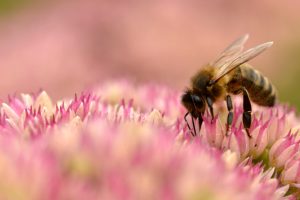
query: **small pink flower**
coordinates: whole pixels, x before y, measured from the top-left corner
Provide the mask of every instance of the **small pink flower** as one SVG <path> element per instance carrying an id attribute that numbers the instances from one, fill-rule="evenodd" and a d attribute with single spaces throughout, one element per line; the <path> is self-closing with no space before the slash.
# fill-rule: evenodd
<path id="1" fill-rule="evenodd" d="M 212 146 L 215 146 L 220 148 L 222 145 L 222 141 L 223 141 L 225 136 L 225 132 L 222 128 L 220 121 L 216 120 L 211 121 L 210 119 L 204 118 L 204 120 L 201 129 L 200 134 L 203 138 L 205 140 Z"/>
<path id="2" fill-rule="evenodd" d="M 286 165 L 291 159 L 295 159 L 295 156 L 299 154 L 299 140 L 296 134 L 292 134 L 291 130 L 299 125 L 299 121 L 295 116 L 294 111 L 289 109 L 285 106 L 278 105 L 272 108 L 264 108 L 253 105 L 253 118 L 252 125 L 250 130 L 251 138 L 248 137 L 243 128 L 242 119 L 242 105 L 239 99 L 237 97 L 234 109 L 234 118 L 232 126 L 226 136 L 225 126 L 227 114 L 226 109 L 220 109 L 218 114 L 212 122 L 208 114 L 203 115 L 203 124 L 200 132 L 197 137 L 201 138 L 202 142 L 225 152 L 229 150 L 236 153 L 239 162 L 243 162 L 244 159 L 251 158 L 254 163 L 263 163 L 265 168 L 274 167 L 278 178 L 283 177 L 286 177 L 281 179 L 283 184 L 291 183 L 298 184 L 298 179 L 299 175 L 292 170 L 288 170 L 289 177 L 297 177 L 292 179 L 295 182 L 285 181 L 287 176 L 286 171 L 291 168 Z"/>
<path id="3" fill-rule="evenodd" d="M 288 184 L 296 185 L 300 183 L 300 161 L 298 160 L 293 160 L 293 161 L 286 165 L 281 175 L 281 179 L 283 183 Z"/>
<path id="4" fill-rule="evenodd" d="M 296 142 L 294 136 L 290 135 L 287 136 L 278 140 L 271 148 L 269 154 L 269 160 L 270 164 L 279 168 L 283 167 L 287 161 L 291 158 L 298 152 L 299 152 L 299 142 Z"/>
<path id="5" fill-rule="evenodd" d="M 250 154 L 253 158 L 257 158 L 262 155 L 265 150 L 266 150 L 268 143 L 268 134 L 266 133 L 267 129 L 267 127 L 266 125 L 260 126 L 262 125 L 259 125 L 254 128 L 253 128 L 251 133 L 252 137 L 250 140 Z"/>

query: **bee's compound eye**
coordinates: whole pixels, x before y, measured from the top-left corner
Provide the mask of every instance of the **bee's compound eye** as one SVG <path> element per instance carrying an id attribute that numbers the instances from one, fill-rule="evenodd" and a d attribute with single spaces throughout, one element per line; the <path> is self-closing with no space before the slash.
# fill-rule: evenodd
<path id="1" fill-rule="evenodd" d="M 203 106 L 203 102 L 201 98 L 199 96 L 195 95 L 191 95 L 191 97 L 195 105 L 195 107 L 200 108 Z"/>
<path id="2" fill-rule="evenodd" d="M 194 104 L 190 93 L 188 92 L 187 92 L 183 94 L 181 98 L 181 101 L 182 103 L 189 112 L 193 112 L 192 111 L 194 108 Z"/>

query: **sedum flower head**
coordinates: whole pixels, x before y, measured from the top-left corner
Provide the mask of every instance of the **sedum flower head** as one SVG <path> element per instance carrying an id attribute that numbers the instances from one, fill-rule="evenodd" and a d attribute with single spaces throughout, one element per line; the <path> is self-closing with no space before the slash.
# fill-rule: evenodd
<path id="1" fill-rule="evenodd" d="M 0 199 L 146 199 L 276 199 L 293 199 L 292 193 L 296 194 L 299 181 L 299 147 L 295 129 L 290 129 L 298 123 L 294 113 L 283 106 L 262 110 L 254 107 L 254 118 L 251 132 L 252 138 L 248 138 L 241 126 L 241 103 L 238 99 L 235 108 L 235 120 L 230 134 L 225 137 L 223 124 L 225 113 L 220 106 L 219 116 L 212 123 L 209 116 L 204 117 L 204 124 L 197 137 L 192 137 L 183 119 L 184 109 L 180 104 L 180 93 L 163 86 L 149 85 L 135 87 L 127 82 L 113 82 L 71 98 L 55 102 L 43 91 L 35 95 L 23 94 L 19 97 L 11 97 L 0 106 L 0 167 Z"/>
<path id="2" fill-rule="evenodd" d="M 295 112 L 283 105 L 278 105 L 272 108 L 263 108 L 254 106 L 253 113 L 253 118 L 251 129 L 251 138 L 248 137 L 242 126 L 242 106 L 237 98 L 237 102 L 235 106 L 235 119 L 230 133 L 226 137 L 225 130 L 225 120 L 221 117 L 227 113 L 221 112 L 215 121 L 211 121 L 209 116 L 205 116 L 203 126 L 198 136 L 210 145 L 224 151 L 225 150 L 230 150 L 237 153 L 239 162 L 251 157 L 254 163 L 263 163 L 264 168 L 266 169 L 274 167 L 276 172 L 276 177 L 278 177 L 283 185 L 289 185 L 298 187 L 299 181 L 300 173 L 291 170 L 291 167 L 298 167 L 299 155 L 299 144 L 298 127 L 299 121 L 295 116 Z"/>

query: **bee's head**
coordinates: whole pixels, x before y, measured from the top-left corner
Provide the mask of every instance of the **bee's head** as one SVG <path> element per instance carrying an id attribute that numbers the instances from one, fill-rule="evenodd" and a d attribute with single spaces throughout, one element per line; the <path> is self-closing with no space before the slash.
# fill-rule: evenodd
<path id="1" fill-rule="evenodd" d="M 201 113 L 203 113 L 205 109 L 205 103 L 204 99 L 201 95 L 195 94 L 190 90 L 188 90 L 182 95 L 181 100 L 181 101 L 184 106 L 193 117 L 195 118 L 201 115 Z"/>

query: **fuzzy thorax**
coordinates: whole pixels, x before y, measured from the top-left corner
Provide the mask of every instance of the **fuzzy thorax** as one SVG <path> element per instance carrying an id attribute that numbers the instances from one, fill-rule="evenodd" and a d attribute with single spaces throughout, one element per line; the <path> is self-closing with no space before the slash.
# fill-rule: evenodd
<path id="1" fill-rule="evenodd" d="M 192 91 L 195 94 L 207 97 L 210 97 L 214 102 L 223 97 L 225 98 L 226 92 L 226 84 L 228 81 L 228 76 L 224 77 L 217 82 L 212 85 L 209 85 L 209 83 L 212 78 L 215 74 L 217 69 L 213 67 L 208 65 L 202 69 L 191 79 Z"/>

